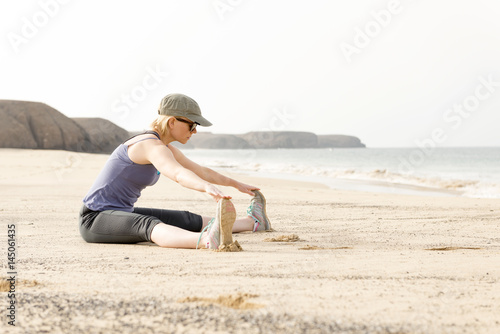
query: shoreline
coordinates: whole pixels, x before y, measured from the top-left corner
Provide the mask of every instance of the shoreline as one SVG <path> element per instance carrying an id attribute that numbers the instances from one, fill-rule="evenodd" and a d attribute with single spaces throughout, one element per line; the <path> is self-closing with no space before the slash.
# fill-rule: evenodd
<path id="1" fill-rule="evenodd" d="M 335 189 L 377 192 L 384 193 L 442 196 L 460 196 L 472 198 L 500 198 L 500 175 L 494 163 L 498 158 L 487 159 L 481 168 L 481 160 L 489 154 L 496 154 L 496 150 L 487 152 L 468 149 L 462 150 L 441 148 L 440 153 L 444 158 L 429 158 L 428 164 L 416 165 L 414 170 L 402 169 L 402 160 L 413 151 L 409 149 L 371 149 L 361 152 L 356 149 L 320 150 L 309 149 L 285 150 L 256 150 L 249 152 L 242 150 L 187 150 L 183 152 L 191 159 L 212 168 L 225 171 L 274 178 L 311 181 L 326 184 Z M 463 159 L 471 162 L 463 163 Z M 462 153 L 464 158 L 458 158 Z"/>
<path id="2" fill-rule="evenodd" d="M 317 183 L 259 178 L 246 175 L 227 175 L 260 187 L 267 200 L 267 210 L 274 232 L 233 234 L 244 250 L 237 253 L 219 253 L 201 250 L 161 248 L 151 243 L 127 244 L 86 244 L 79 235 L 77 217 L 81 202 L 108 156 L 51 151 L 0 150 L 0 194 L 3 200 L 0 206 L 2 229 L 7 233 L 7 225 L 15 224 L 19 251 L 17 260 L 19 283 L 18 323 L 12 332 L 4 320 L 0 326 L 13 333 L 36 332 L 89 332 L 132 333 L 142 326 L 150 331 L 192 332 L 203 329 L 208 332 L 256 333 L 273 331 L 277 333 L 292 332 L 298 328 L 317 333 L 379 333 L 394 332 L 429 333 L 456 333 L 469 332 L 496 333 L 500 331 L 500 307 L 496 292 L 500 287 L 500 225 L 500 200 L 387 194 L 332 189 Z M 213 215 L 216 205 L 207 195 L 186 189 L 164 177 L 154 186 L 144 190 L 137 206 L 187 210 L 204 215 Z M 245 212 L 251 197 L 224 186 L 223 191 L 230 195 L 240 218 Z M 218 302 L 236 297 L 256 307 L 244 309 L 223 306 Z M 273 242 L 265 240 L 292 235 L 299 236 L 295 242 Z M 7 298 L 1 298 L 0 307 L 6 307 Z"/>
<path id="3" fill-rule="evenodd" d="M 305 182 L 321 184 L 326 186 L 333 190 L 364 192 L 383 194 L 408 195 L 439 197 L 462 197 L 462 193 L 457 191 L 414 185 L 372 180 L 366 180 L 339 178 L 328 178 L 311 175 L 264 173 L 260 172 L 250 173 L 242 171 L 234 173 L 248 176 L 269 179 L 274 179 Z M 224 172 L 224 169 L 219 170 Z"/>

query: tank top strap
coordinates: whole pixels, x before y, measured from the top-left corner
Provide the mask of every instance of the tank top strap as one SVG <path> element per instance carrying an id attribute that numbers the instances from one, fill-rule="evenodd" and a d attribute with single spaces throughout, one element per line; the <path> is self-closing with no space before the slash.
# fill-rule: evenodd
<path id="1" fill-rule="evenodd" d="M 148 130 L 143 133 L 145 134 L 152 134 L 156 136 L 159 140 L 161 140 L 160 136 L 156 131 Z"/>
<path id="2" fill-rule="evenodd" d="M 129 138 L 122 142 L 122 144 L 123 144 L 131 139 L 132 139 L 140 135 L 147 134 L 152 134 L 156 136 L 159 140 L 161 140 L 160 136 L 156 131 L 148 130 L 142 133 L 137 134 Z M 146 139 L 141 139 L 143 140 L 136 141 L 138 142 Z M 150 138 L 145 138 L 148 139 Z"/>

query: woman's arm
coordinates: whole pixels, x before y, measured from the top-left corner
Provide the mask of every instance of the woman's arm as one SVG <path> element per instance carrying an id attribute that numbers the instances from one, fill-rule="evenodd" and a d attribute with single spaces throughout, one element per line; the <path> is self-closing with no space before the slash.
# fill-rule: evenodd
<path id="1" fill-rule="evenodd" d="M 179 164 L 191 171 L 197 175 L 202 179 L 210 183 L 219 185 L 224 186 L 230 186 L 235 188 L 244 193 L 254 196 L 254 193 L 250 190 L 261 190 L 257 187 L 253 186 L 242 183 L 231 178 L 225 176 L 209 168 L 201 166 L 187 158 L 180 150 L 170 145 L 168 147 Z"/>
<path id="2" fill-rule="evenodd" d="M 175 158 L 171 151 L 164 145 L 156 141 L 152 141 L 148 143 L 144 143 L 144 158 L 155 166 L 161 173 L 184 187 L 202 192 L 206 192 L 217 200 L 221 198 L 232 198 L 229 196 L 225 195 L 210 182 L 201 178 L 194 172 L 182 166 Z"/>

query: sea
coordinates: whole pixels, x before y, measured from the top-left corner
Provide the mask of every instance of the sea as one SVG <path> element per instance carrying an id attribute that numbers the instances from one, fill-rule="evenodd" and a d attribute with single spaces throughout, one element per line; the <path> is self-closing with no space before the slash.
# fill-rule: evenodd
<path id="1" fill-rule="evenodd" d="M 273 178 L 321 183 L 333 189 L 430 196 L 459 196 L 475 198 L 500 198 L 500 147 L 448 148 L 429 147 L 425 148 L 343 148 L 321 149 L 243 149 L 239 150 L 197 149 L 183 149 L 186 156 L 197 163 L 228 174 L 237 173 L 267 178 Z"/>

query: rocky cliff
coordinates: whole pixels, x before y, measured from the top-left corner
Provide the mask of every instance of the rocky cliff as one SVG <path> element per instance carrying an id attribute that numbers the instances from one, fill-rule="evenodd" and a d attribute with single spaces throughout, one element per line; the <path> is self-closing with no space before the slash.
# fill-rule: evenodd
<path id="1" fill-rule="evenodd" d="M 78 152 L 109 153 L 123 140 L 127 138 L 128 132 L 108 121 L 101 119 L 70 119 L 55 109 L 43 103 L 22 101 L 0 100 L 0 147 L 7 148 L 46 149 L 78 151 Z"/>
<path id="2" fill-rule="evenodd" d="M 215 149 L 213 148 L 236 149 L 246 149 L 251 148 L 248 142 L 244 139 L 236 135 L 226 134 L 214 134 L 206 132 L 201 132 L 193 136 L 192 136 L 188 143 L 185 147 L 188 148 Z"/>
<path id="3" fill-rule="evenodd" d="M 45 149 L 78 150 L 83 140 L 88 138 L 87 133 L 76 123 L 49 106 L 42 103 L 19 101 L 10 101 L 0 100 L 0 147 L 20 148 Z"/>
<path id="4" fill-rule="evenodd" d="M 312 148 L 317 147 L 318 140 L 316 135 L 314 133 L 304 132 L 251 132 L 240 136 L 248 142 L 251 147 L 256 148 Z"/>
<path id="5" fill-rule="evenodd" d="M 299 148 L 358 148 L 366 146 L 357 137 L 342 135 L 318 135 L 308 132 L 252 132 L 240 135 L 214 134 L 206 132 L 201 132 L 191 137 L 187 145 L 180 145 L 180 147 L 189 148 L 222 149 L 265 149 L 286 148 L 290 149 Z"/>
<path id="6" fill-rule="evenodd" d="M 131 134 L 106 119 L 99 118 L 69 118 L 53 108 L 43 103 L 20 101 L 0 100 L 0 148 L 54 149 L 98 153 L 110 153 Z M 193 136 L 187 145 L 174 145 L 186 148 L 221 149 L 248 149 L 305 148 L 356 147 L 366 147 L 358 138 L 352 136 L 338 135 L 318 135 L 308 132 L 251 132 L 239 135 L 229 134 L 215 134 L 208 132 L 201 132 Z"/>
<path id="7" fill-rule="evenodd" d="M 129 132 L 124 129 L 105 119 L 99 118 L 71 118 L 82 128 L 83 128 L 88 135 L 88 137 L 85 141 L 84 145 L 94 152 L 110 153 L 121 143 L 129 137 Z"/>
<path id="8" fill-rule="evenodd" d="M 353 136 L 341 135 L 318 135 L 318 147 L 323 148 L 340 148 L 353 147 L 351 148 L 360 147 L 367 147 L 360 140 L 359 138 Z"/>

